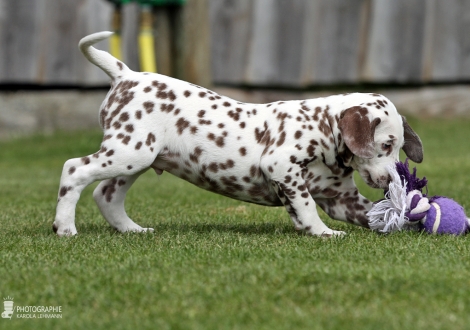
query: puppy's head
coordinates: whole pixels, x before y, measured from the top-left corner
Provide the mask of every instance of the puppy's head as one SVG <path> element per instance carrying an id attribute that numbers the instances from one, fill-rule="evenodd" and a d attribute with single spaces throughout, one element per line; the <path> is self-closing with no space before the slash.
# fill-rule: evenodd
<path id="1" fill-rule="evenodd" d="M 341 114 L 338 126 L 342 134 L 344 142 L 354 156 L 349 165 L 356 169 L 367 184 L 372 187 L 386 189 L 390 180 L 389 174 L 387 170 L 387 166 L 394 163 L 399 160 L 399 152 L 402 147 L 407 156 L 413 161 L 419 163 L 423 160 L 423 149 L 421 141 L 419 137 L 406 122 L 405 118 L 399 115 L 393 105 L 390 105 L 386 111 L 369 110 L 367 107 L 357 106 L 346 109 Z"/>

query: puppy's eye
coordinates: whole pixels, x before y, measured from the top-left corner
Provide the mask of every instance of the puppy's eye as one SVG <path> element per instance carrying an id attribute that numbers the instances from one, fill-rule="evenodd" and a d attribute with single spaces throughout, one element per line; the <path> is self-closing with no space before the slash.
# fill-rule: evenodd
<path id="1" fill-rule="evenodd" d="M 392 145 L 391 144 L 383 143 L 382 145 L 382 149 L 384 150 L 388 150 L 392 148 Z"/>

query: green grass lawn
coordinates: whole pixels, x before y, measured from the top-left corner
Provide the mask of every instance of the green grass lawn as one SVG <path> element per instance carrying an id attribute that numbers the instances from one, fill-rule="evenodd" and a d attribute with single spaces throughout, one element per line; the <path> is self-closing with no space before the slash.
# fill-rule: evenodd
<path id="1" fill-rule="evenodd" d="M 62 306 L 62 319 L 0 319 L 1 329 L 131 329 L 468 329 L 470 325 L 470 242 L 468 237 L 433 236 L 419 233 L 403 232 L 390 235 L 381 235 L 322 217 L 331 228 L 347 231 L 348 236 L 338 239 L 320 239 L 297 234 L 284 208 L 267 208 L 235 201 L 204 191 L 167 174 L 158 177 L 149 170 L 130 190 L 126 204 L 129 215 L 140 225 L 156 228 L 153 234 L 119 234 L 112 230 L 101 216 L 92 199 L 93 186 L 86 189 L 77 207 L 77 228 L 80 235 L 70 238 L 58 238 L 51 231 L 62 164 L 68 159 L 86 155 L 97 150 L 101 139 L 99 132 L 85 132 L 32 137 L 0 143 L 0 295 L 13 297 L 16 306 Z M 411 124 L 422 138 L 425 148 L 425 162 L 418 166 L 418 175 L 428 177 L 430 195 L 444 195 L 454 198 L 470 212 L 470 120 L 412 120 Z M 361 192 L 373 200 L 383 197 L 381 191 L 373 191 L 357 178 Z"/>

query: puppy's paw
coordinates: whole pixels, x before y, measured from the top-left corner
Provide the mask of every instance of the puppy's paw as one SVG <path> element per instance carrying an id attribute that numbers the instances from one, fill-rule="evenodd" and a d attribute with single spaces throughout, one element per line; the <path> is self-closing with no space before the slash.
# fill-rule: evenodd
<path id="1" fill-rule="evenodd" d="M 331 230 L 324 232 L 320 235 L 319 236 L 323 238 L 340 237 L 344 237 L 346 234 L 346 232 L 340 231 Z"/>
<path id="2" fill-rule="evenodd" d="M 150 232 L 154 232 L 154 229 L 152 228 L 144 228 L 136 224 L 135 225 L 126 227 L 124 228 L 116 229 L 122 233 L 141 233 Z"/>
<path id="3" fill-rule="evenodd" d="M 61 226 L 54 222 L 52 228 L 55 233 L 60 237 L 67 236 L 72 236 L 77 235 L 77 231 L 75 226 L 73 225 L 67 225 L 69 226 L 63 225 Z"/>
<path id="4" fill-rule="evenodd" d="M 315 232 L 311 230 L 307 230 L 307 233 L 310 235 L 324 238 L 341 237 L 345 236 L 346 234 L 346 232 L 340 231 L 336 231 L 328 228 L 321 231 Z"/>

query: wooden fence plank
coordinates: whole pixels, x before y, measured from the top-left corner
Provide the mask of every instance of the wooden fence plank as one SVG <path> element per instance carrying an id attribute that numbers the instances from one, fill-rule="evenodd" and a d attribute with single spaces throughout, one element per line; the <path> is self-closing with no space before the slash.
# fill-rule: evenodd
<path id="1" fill-rule="evenodd" d="M 77 70 L 79 56 L 82 56 L 77 51 L 77 41 L 79 37 L 77 33 L 76 27 L 78 23 L 76 12 L 80 3 L 73 1 L 61 1 L 47 0 L 46 5 L 47 21 L 44 22 L 43 33 L 41 40 L 41 63 L 44 67 L 44 74 L 41 75 L 41 82 L 73 84 L 78 83 L 78 79 L 74 74 Z"/>
<path id="2" fill-rule="evenodd" d="M 262 85 L 268 85 L 276 82 L 278 75 L 277 62 L 278 64 L 277 41 L 273 32 L 275 30 L 277 22 L 277 2 L 270 0 L 253 0 L 253 14 L 251 17 L 252 34 L 246 49 L 248 56 L 244 74 L 244 80 L 248 83 Z"/>
<path id="3" fill-rule="evenodd" d="M 460 67 L 461 79 L 467 82 L 470 78 L 470 39 L 469 35 L 470 27 L 470 1 L 462 1 L 461 15 L 461 19 L 460 17 L 461 23 L 460 29 L 461 41 L 461 52 L 460 56 L 461 60 Z"/>
<path id="4" fill-rule="evenodd" d="M 448 0 L 444 2 L 440 1 L 434 1 L 432 5 L 436 6 L 432 12 L 434 16 L 432 30 L 430 31 L 431 35 L 429 42 L 431 43 L 430 49 L 432 56 L 428 61 L 428 74 L 432 81 L 455 81 L 462 77 L 461 69 L 462 55 L 461 45 L 463 40 L 468 39 L 468 31 L 462 31 L 461 20 L 463 12 L 463 3 L 468 1 L 456 0 Z"/>
<path id="5" fill-rule="evenodd" d="M 403 36 L 403 40 L 398 39 L 398 47 L 399 51 L 397 56 L 396 63 L 395 81 L 400 82 L 420 82 L 422 78 L 422 66 L 424 43 L 423 43 L 425 31 L 425 8 L 427 5 L 427 0 L 416 0 L 412 1 L 402 0 L 400 11 L 400 15 L 402 18 L 402 23 L 396 24 L 400 26 L 398 33 Z"/>
<path id="6" fill-rule="evenodd" d="M 278 2 L 277 15 L 275 28 L 273 31 L 276 42 L 277 61 L 276 65 L 273 69 L 277 72 L 277 84 L 291 86 L 300 86 L 300 81 L 302 65 L 302 52 L 304 34 L 310 31 L 303 31 L 304 23 L 308 18 L 306 14 L 307 3 L 302 0 L 291 0 L 289 1 L 282 1 Z"/>
<path id="7" fill-rule="evenodd" d="M 77 38 L 75 41 L 75 50 L 78 55 L 77 63 L 74 74 L 77 76 L 77 84 L 86 86 L 101 85 L 106 85 L 109 81 L 109 77 L 100 69 L 87 61 L 78 49 L 78 41 L 85 36 L 95 32 L 111 30 L 111 18 L 112 6 L 107 1 L 85 0 L 81 0 L 77 13 L 77 24 L 76 28 L 77 32 Z M 105 51 L 109 51 L 109 41 L 103 41 L 96 45 L 97 48 Z"/>
<path id="8" fill-rule="evenodd" d="M 209 54 L 210 54 L 209 11 L 209 4 L 208 0 L 188 0 L 180 9 L 176 11 L 174 27 L 175 32 L 174 36 L 176 44 L 175 69 L 175 76 L 179 78 L 201 86 L 207 87 L 211 87 L 211 70 Z"/>
<path id="9" fill-rule="evenodd" d="M 0 0 L 0 43 L 1 47 L 0 56 L 0 81 L 14 83 L 21 83 L 34 82 L 37 76 L 39 70 L 37 58 L 39 57 L 39 52 L 41 40 L 39 31 L 41 31 L 42 19 L 45 15 L 45 0 L 30 1 L 26 0 L 19 0 L 15 1 L 7 0 Z"/>
<path id="10" fill-rule="evenodd" d="M 319 31 L 317 40 L 314 45 L 315 49 L 313 79 L 313 83 L 344 83 L 356 81 L 358 77 L 359 55 L 360 35 L 361 19 L 363 0 L 353 0 L 346 2 L 339 0 L 322 0 L 317 8 L 316 17 L 318 21 L 314 29 Z"/>
<path id="11" fill-rule="evenodd" d="M 320 1 L 310 1 L 306 2 L 305 15 L 308 19 L 303 19 L 302 36 L 302 47 L 300 51 L 300 65 L 299 86 L 309 86 L 315 79 L 316 54 L 317 45 L 321 31 L 317 28 L 319 20 L 319 13 Z"/>
<path id="12" fill-rule="evenodd" d="M 140 9 L 138 5 L 134 3 L 131 3 L 123 6 L 122 21 L 122 48 L 123 60 L 126 64 L 131 70 L 140 71 L 138 47 L 139 21 L 140 13 Z"/>
<path id="13" fill-rule="evenodd" d="M 334 19 L 334 14 L 333 10 L 337 11 L 339 15 L 336 19 L 337 28 L 333 37 L 334 43 L 335 65 L 332 65 L 332 73 L 331 80 L 343 83 L 350 83 L 358 80 L 359 76 L 359 60 L 361 40 L 361 29 L 364 11 L 363 6 L 367 5 L 367 1 L 359 0 L 345 2 L 341 1 L 332 2 L 333 6 L 330 10 L 332 19 Z M 332 42 L 329 38 L 325 42 Z"/>
<path id="14" fill-rule="evenodd" d="M 433 58 L 434 52 L 433 48 L 435 19 L 437 18 L 435 13 L 436 9 L 435 2 L 438 0 L 428 0 L 424 9 L 425 13 L 424 31 L 423 42 L 422 65 L 422 70 L 421 81 L 426 83 L 432 81 L 433 71 Z"/>
<path id="15" fill-rule="evenodd" d="M 247 61 L 247 49 L 251 32 L 251 16 L 253 8 L 253 0 L 219 0 L 210 2 L 211 38 L 212 41 L 211 48 L 213 83 L 238 84 L 243 84 L 245 68 Z"/>
<path id="16" fill-rule="evenodd" d="M 173 67 L 174 63 L 173 59 L 174 55 L 174 50 L 172 40 L 174 36 L 172 32 L 172 27 L 169 9 L 164 7 L 158 7 L 153 10 L 155 37 L 155 53 L 157 64 L 157 73 L 173 76 Z"/>
<path id="17" fill-rule="evenodd" d="M 424 37 L 424 9 L 426 0 L 417 0 L 413 1 L 403 0 L 390 1 L 384 0 L 374 0 L 372 4 L 372 15 L 366 61 L 363 71 L 363 79 L 369 82 L 404 82 L 417 81 L 421 80 L 423 41 Z"/>

